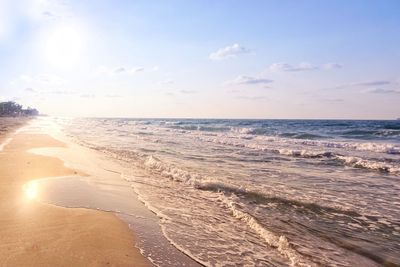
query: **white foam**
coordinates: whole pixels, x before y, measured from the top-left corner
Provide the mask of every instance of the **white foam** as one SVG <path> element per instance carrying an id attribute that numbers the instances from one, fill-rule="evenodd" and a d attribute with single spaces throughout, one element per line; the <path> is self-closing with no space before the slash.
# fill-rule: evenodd
<path id="1" fill-rule="evenodd" d="M 283 235 L 278 235 L 270 231 L 261 225 L 254 217 L 247 213 L 240 210 L 237 205 L 234 201 L 229 199 L 221 194 L 220 200 L 230 209 L 234 217 L 246 223 L 249 228 L 258 233 L 261 238 L 263 238 L 268 245 L 278 250 L 280 254 L 281 254 L 290 260 L 292 266 L 311 266 L 316 265 L 302 257 L 296 250 L 292 248 L 287 238 Z"/>
<path id="2" fill-rule="evenodd" d="M 167 231 L 166 230 L 165 222 L 170 221 L 171 219 L 161 211 L 161 210 L 150 204 L 150 202 L 145 199 L 134 184 L 133 183 L 132 187 L 138 198 L 146 207 L 160 218 L 161 224 L 160 223 L 161 230 L 166 239 L 179 250 L 191 258 L 205 266 L 212 266 L 207 262 L 203 261 L 197 257 L 190 251 L 186 249 L 178 243 L 174 241 L 174 239 L 169 236 Z M 135 180 L 133 178 L 133 180 L 128 176 L 122 173 L 121 177 L 127 181 L 131 182 Z"/>
<path id="3" fill-rule="evenodd" d="M 4 142 L 0 144 L 0 150 L 1 152 L 4 148 L 6 146 L 11 142 L 13 138 L 7 138 Z"/>
<path id="4" fill-rule="evenodd" d="M 151 171 L 156 171 L 163 176 L 183 183 L 191 185 L 195 185 L 201 180 L 201 176 L 197 174 L 194 174 L 171 165 L 165 163 L 153 156 L 148 156 L 150 157 L 147 157 L 144 163 L 145 168 Z"/>
<path id="5" fill-rule="evenodd" d="M 344 163 L 345 165 L 357 168 L 362 168 L 380 171 L 383 171 L 391 173 L 396 173 L 400 172 L 400 167 L 396 166 L 392 164 L 370 160 L 363 159 L 358 157 L 348 156 L 335 156 L 336 159 Z"/>

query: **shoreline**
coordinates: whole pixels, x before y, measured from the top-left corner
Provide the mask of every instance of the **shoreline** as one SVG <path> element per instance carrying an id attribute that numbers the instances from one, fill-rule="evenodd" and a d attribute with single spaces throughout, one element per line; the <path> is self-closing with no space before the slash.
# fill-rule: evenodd
<path id="1" fill-rule="evenodd" d="M 80 171 L 64 166 L 64 162 L 57 158 L 33 154 L 27 150 L 43 147 L 65 147 L 63 143 L 47 135 L 18 133 L 13 135 L 12 139 L 3 149 L 0 154 L 0 172 L 1 176 L 0 185 L 0 213 L 2 217 L 0 224 L 0 233 L 2 240 L 0 247 L 0 257 L 2 266 L 147 266 L 153 266 L 134 245 L 135 240 L 133 231 L 119 218 L 112 213 L 80 208 L 66 208 L 40 202 L 29 198 L 29 193 L 24 196 L 23 185 L 32 180 L 51 177 L 86 175 Z M 0 138 L 1 142 L 8 139 L 12 133 L 9 128 Z"/>
<path id="2" fill-rule="evenodd" d="M 125 173 L 132 171 L 132 166 L 125 166 L 122 162 L 108 154 L 97 151 L 75 142 L 62 133 L 59 128 L 46 125 L 40 127 L 40 121 L 29 127 L 24 128 L 22 132 L 31 132 L 31 128 L 36 129 L 38 125 L 41 132 L 45 132 L 64 143 L 66 147 L 48 147 L 29 149 L 30 153 L 59 159 L 69 168 L 82 171 L 85 175 L 77 174 L 73 176 L 53 177 L 35 180 L 37 187 L 45 192 L 51 192 L 38 197 L 38 201 L 67 208 L 84 208 L 112 213 L 124 222 L 133 232 L 136 238 L 135 245 L 146 258 L 155 266 L 197 267 L 202 265 L 177 247 L 166 236 L 160 224 L 160 217 L 150 209 L 139 197 L 137 193 L 126 179 Z M 139 171 L 136 175 L 144 175 L 141 171 L 134 168 L 134 172 Z"/>

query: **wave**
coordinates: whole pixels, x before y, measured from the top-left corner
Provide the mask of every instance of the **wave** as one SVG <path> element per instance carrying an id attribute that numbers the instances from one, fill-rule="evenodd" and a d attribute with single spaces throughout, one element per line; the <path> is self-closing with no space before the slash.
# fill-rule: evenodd
<path id="1" fill-rule="evenodd" d="M 381 153 L 394 154 L 400 154 L 400 144 L 383 143 L 365 142 L 354 142 L 336 141 L 314 140 L 299 140 L 269 136 L 270 137 L 263 137 L 258 139 L 269 142 L 274 142 L 288 144 L 292 144 L 301 145 L 322 147 L 331 148 L 340 148 L 353 150 L 364 151 L 368 151 Z"/>
<path id="2" fill-rule="evenodd" d="M 224 193 L 224 195 L 233 194 L 247 200 L 252 203 L 264 204 L 273 203 L 281 205 L 285 208 L 291 207 L 306 213 L 310 212 L 318 214 L 331 213 L 340 214 L 355 217 L 360 217 L 363 216 L 354 211 L 345 209 L 341 207 L 337 207 L 325 206 L 314 203 L 300 201 L 291 199 L 268 195 L 268 193 L 249 190 L 219 182 L 204 181 L 201 185 L 199 183 L 196 187 L 197 189 L 215 192 Z"/>
<path id="3" fill-rule="evenodd" d="M 259 235 L 262 240 L 272 248 L 276 249 L 279 253 L 290 261 L 292 266 L 314 266 L 319 265 L 307 257 L 300 253 L 285 235 L 278 234 L 264 227 L 255 217 L 241 209 L 243 202 L 260 204 L 274 203 L 279 205 L 283 209 L 294 209 L 298 212 L 310 214 L 314 214 L 330 216 L 333 214 L 336 216 L 340 214 L 347 217 L 356 218 L 363 218 L 364 216 L 352 210 L 346 209 L 340 206 L 333 207 L 320 205 L 316 203 L 311 203 L 270 195 L 266 192 L 253 191 L 248 189 L 219 181 L 202 176 L 198 174 L 183 170 L 175 166 L 166 163 L 153 156 L 148 156 L 145 161 L 145 168 L 149 171 L 160 175 L 171 180 L 188 185 L 195 189 L 208 191 L 218 193 L 218 198 L 225 208 L 229 210 L 233 217 L 243 222 L 250 229 Z M 347 249 L 351 249 L 360 254 L 358 247 L 348 246 Z"/>
<path id="4" fill-rule="evenodd" d="M 326 138 L 328 137 L 320 135 L 308 133 L 282 133 L 278 135 L 282 137 L 288 137 L 298 139 L 321 139 Z"/>
<path id="5" fill-rule="evenodd" d="M 144 167 L 148 170 L 152 171 L 152 172 L 156 171 L 161 175 L 172 180 L 184 183 L 190 185 L 196 186 L 201 182 L 202 178 L 199 174 L 194 174 L 171 165 L 165 163 L 153 156 L 148 156 L 144 162 Z"/>
<path id="6" fill-rule="evenodd" d="M 395 164 L 379 161 L 367 159 L 363 159 L 359 157 L 351 156 L 347 156 L 339 155 L 329 151 L 323 152 L 300 150 L 281 149 L 277 150 L 279 154 L 284 155 L 297 157 L 310 158 L 326 158 L 337 161 L 344 164 L 345 166 L 349 166 L 351 167 L 377 171 L 391 173 L 400 173 L 400 166 L 396 166 Z"/>
<path id="7" fill-rule="evenodd" d="M 291 261 L 292 265 L 297 266 L 311 266 L 313 263 L 304 258 L 299 252 L 294 249 L 288 240 L 284 235 L 278 235 L 262 226 L 254 217 L 247 213 L 240 210 L 235 202 L 229 200 L 226 194 L 229 193 L 235 193 L 239 195 L 245 194 L 250 197 L 257 195 L 267 201 L 268 199 L 273 200 L 274 198 L 264 196 L 259 193 L 246 191 L 237 187 L 213 180 L 197 174 L 184 170 L 172 165 L 165 163 L 153 156 L 148 156 L 144 162 L 145 169 L 153 173 L 155 172 L 165 178 L 191 186 L 197 189 L 211 191 L 219 193 L 223 192 L 225 194 L 220 194 L 220 199 L 231 212 L 234 217 L 242 221 L 251 229 L 255 232 L 271 247 L 277 249 L 277 251 Z M 294 201 L 294 203 L 299 203 L 301 202 Z M 289 201 L 286 203 L 293 203 Z M 279 198 L 275 198 L 276 201 Z"/>
<path id="8" fill-rule="evenodd" d="M 232 129 L 231 127 L 231 132 L 235 133 L 251 135 L 272 136 L 277 136 L 290 138 L 299 139 L 321 139 L 328 138 L 325 136 L 312 133 L 302 132 L 288 132 L 278 133 L 275 135 L 270 135 L 274 133 L 273 132 L 270 128 L 237 128 L 233 127 Z"/>
<path id="9" fill-rule="evenodd" d="M 228 127 L 224 127 L 210 126 L 190 125 L 186 125 L 182 126 L 178 125 L 172 125 L 174 126 L 169 126 L 166 128 L 170 128 L 178 130 L 197 131 L 217 132 L 226 132 L 230 130 L 232 128 Z"/>
<path id="10" fill-rule="evenodd" d="M 354 130 L 350 130 L 339 133 L 339 135 L 346 138 L 350 137 L 358 139 L 372 139 L 378 137 L 395 137 L 400 136 L 400 132 L 397 128 L 392 129 L 384 128 L 386 129 L 366 130 L 360 130 L 362 129 Z"/>
<path id="11" fill-rule="evenodd" d="M 391 160 L 383 161 L 369 159 L 365 159 L 354 156 L 348 156 L 330 151 L 323 151 L 300 149 L 274 148 L 249 142 L 245 143 L 235 141 L 231 139 L 205 138 L 201 138 L 201 140 L 220 144 L 252 149 L 290 157 L 316 159 L 327 159 L 335 161 L 349 167 L 360 168 L 367 170 L 376 171 L 395 174 L 400 173 L 400 162 Z M 138 160 L 146 157 L 146 154 L 129 150 L 118 149 L 114 149 L 93 145 L 86 142 L 80 141 L 80 144 L 99 151 L 110 153 L 116 158 L 129 161 L 134 158 Z M 154 157 L 150 156 L 145 159 L 144 165 L 150 168 L 157 169 L 155 168 L 163 169 L 164 174 L 167 175 L 173 179 L 183 179 L 190 180 L 195 178 L 189 173 L 183 173 L 173 168 L 168 168 L 168 166 L 161 166 L 163 163 Z M 375 144 L 358 144 L 360 145 L 359 149 L 367 149 L 376 148 Z M 400 154 L 399 147 L 392 147 L 393 151 L 390 151 L 394 154 Z M 379 147 L 380 150 L 383 147 Z"/>
<path id="12" fill-rule="evenodd" d="M 356 130 L 348 130 L 341 133 L 343 135 L 352 135 L 356 136 L 363 135 L 372 135 L 378 132 L 377 130 L 364 130 L 358 129 Z"/>
<path id="13" fill-rule="evenodd" d="M 273 195 L 267 192 L 263 192 L 258 190 L 253 190 L 239 186 L 220 181 L 216 179 L 208 177 L 195 173 L 184 170 L 171 164 L 166 163 L 153 156 L 148 156 L 144 162 L 144 168 L 149 171 L 157 174 L 177 182 L 185 184 L 197 189 L 226 194 L 224 195 L 234 194 L 248 200 L 250 202 L 255 202 L 264 204 L 269 203 L 274 203 L 282 205 L 284 207 L 294 207 L 305 212 L 310 212 L 319 214 L 330 213 L 341 214 L 354 217 L 360 217 L 361 215 L 355 211 L 344 208 L 340 206 L 334 206 L 322 205 L 315 203 L 305 202 L 293 199 L 284 198 Z"/>
<path id="14" fill-rule="evenodd" d="M 220 199 L 231 212 L 234 217 L 243 222 L 251 229 L 257 233 L 269 246 L 275 248 L 280 254 L 284 256 L 291 261 L 291 266 L 312 266 L 316 264 L 311 262 L 310 262 L 297 251 L 292 246 L 285 235 L 278 235 L 262 226 L 254 217 L 247 213 L 240 210 L 237 203 L 234 202 L 225 197 L 221 197 Z"/>
<path id="15" fill-rule="evenodd" d="M 198 174 L 187 171 L 166 163 L 153 156 L 148 156 L 145 161 L 145 168 L 149 171 L 160 175 L 171 180 L 188 185 L 195 189 L 208 191 L 217 193 L 220 202 L 224 207 L 228 209 L 234 218 L 243 222 L 250 229 L 259 235 L 263 241 L 290 261 L 292 266 L 316 266 L 319 264 L 295 249 L 297 245 L 293 245 L 286 236 L 272 231 L 261 224 L 258 219 L 242 209 L 246 203 L 268 204 L 270 203 L 279 204 L 275 207 L 285 210 L 290 209 L 300 213 L 313 214 L 317 216 L 324 216 L 341 215 L 355 219 L 359 218 L 364 220 L 371 217 L 371 220 L 376 220 L 372 217 L 363 215 L 350 209 L 345 209 L 341 206 L 326 206 L 315 203 L 310 203 L 292 199 L 270 195 L 266 192 L 253 191 L 236 185 L 226 183 L 205 177 Z M 355 245 L 345 244 L 337 240 L 331 240 L 331 241 L 344 248 L 365 256 L 377 262 L 381 262 L 380 258 L 374 254 Z"/>
<path id="16" fill-rule="evenodd" d="M 293 145 L 300 145 L 316 147 L 331 148 L 362 151 L 367 151 L 390 154 L 400 154 L 400 144 L 383 143 L 367 142 L 352 142 L 336 141 L 314 140 L 308 139 L 302 140 L 298 140 L 290 138 L 279 137 L 275 136 L 259 136 L 255 141 L 260 141 L 266 143 L 277 143 Z M 225 135 L 214 138 L 215 139 L 211 141 L 217 143 L 229 142 L 226 144 L 233 143 L 240 143 L 239 139 L 254 139 L 252 138 L 245 138 L 247 135 L 241 136 L 236 136 Z M 266 145 L 261 144 L 254 143 L 253 146 L 259 146 Z M 211 140 L 204 139 L 204 141 L 209 141 Z"/>
<path id="17" fill-rule="evenodd" d="M 359 139 L 364 139 L 368 140 L 378 138 L 391 138 L 400 136 L 400 126 L 396 125 L 385 125 L 380 128 L 358 129 L 342 129 L 332 130 L 326 129 L 321 131 L 320 127 L 330 127 L 334 126 L 338 127 L 342 127 L 345 125 L 337 126 L 336 124 L 332 125 L 327 125 L 323 124 L 318 128 L 314 125 L 310 126 L 313 131 L 308 131 L 308 129 L 300 130 L 303 129 L 305 125 L 300 125 L 298 126 L 303 128 L 293 128 L 283 129 L 278 126 L 272 126 L 268 124 L 264 125 L 258 125 L 254 122 L 242 123 L 234 123 L 222 122 L 218 126 L 217 122 L 199 122 L 193 121 L 191 122 L 176 122 L 169 124 L 165 124 L 165 127 L 179 130 L 198 131 L 221 132 L 228 132 L 248 135 L 263 136 L 283 137 L 297 139 L 309 139 L 314 140 L 336 137 Z"/>
<path id="18" fill-rule="evenodd" d="M 202 140 L 226 145 L 230 145 L 238 147 L 243 147 L 276 154 L 293 157 L 304 158 L 316 158 L 322 159 L 324 158 L 334 160 L 347 166 L 358 168 L 363 168 L 369 170 L 391 173 L 400 173 L 400 166 L 392 162 L 379 161 L 370 159 L 363 159 L 359 157 L 350 156 L 346 156 L 330 151 L 322 151 L 299 149 L 278 148 L 274 148 L 249 142 L 245 143 L 236 141 L 229 139 L 216 139 L 218 138 L 206 139 L 202 138 Z M 390 152 L 394 154 L 400 154 L 397 148 L 392 147 L 392 149 L 397 149 Z M 362 147 L 358 147 L 359 149 Z"/>
<path id="19" fill-rule="evenodd" d="M 400 167 L 390 163 L 374 161 L 375 160 L 368 160 L 357 157 L 349 156 L 342 156 L 339 155 L 335 156 L 336 161 L 337 160 L 344 163 L 347 166 L 349 166 L 357 168 L 361 168 L 365 169 L 374 170 L 382 172 L 393 173 L 400 173 Z"/>
<path id="20" fill-rule="evenodd" d="M 400 123 L 396 124 L 388 124 L 383 126 L 384 129 L 395 130 L 400 130 Z"/>

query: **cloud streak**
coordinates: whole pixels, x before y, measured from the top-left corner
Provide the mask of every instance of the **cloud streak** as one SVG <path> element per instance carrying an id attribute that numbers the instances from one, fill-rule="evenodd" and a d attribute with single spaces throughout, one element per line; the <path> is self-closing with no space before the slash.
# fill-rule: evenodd
<path id="1" fill-rule="evenodd" d="M 27 88 L 25 88 L 26 93 L 27 92 L 34 93 L 37 91 L 30 87 Z"/>
<path id="2" fill-rule="evenodd" d="M 391 85 L 392 83 L 391 81 L 387 80 L 373 80 L 369 81 L 365 81 L 349 83 L 344 84 L 333 87 L 333 89 L 342 89 L 354 87 L 369 87 L 382 86 Z"/>
<path id="3" fill-rule="evenodd" d="M 129 74 L 133 74 L 145 71 L 145 68 L 143 67 L 129 67 L 121 66 L 114 68 L 112 68 L 104 66 L 100 66 L 97 71 L 97 73 L 102 74 L 112 75 Z"/>
<path id="4" fill-rule="evenodd" d="M 236 58 L 238 55 L 250 53 L 250 50 L 236 43 L 235 44 L 221 48 L 216 51 L 209 54 L 209 59 L 215 61 L 223 60 L 227 59 Z"/>
<path id="5" fill-rule="evenodd" d="M 400 90 L 387 89 L 377 88 L 375 89 L 374 89 L 366 91 L 367 93 L 380 94 L 400 94 Z"/>
<path id="6" fill-rule="evenodd" d="M 265 96 L 237 96 L 236 99 L 240 99 L 244 100 L 255 101 L 267 100 L 269 99 Z"/>
<path id="7" fill-rule="evenodd" d="M 274 72 L 292 72 L 309 71 L 316 70 L 319 68 L 307 62 L 304 62 L 297 65 L 291 65 L 287 63 L 274 63 L 269 66 L 269 69 Z"/>
<path id="8" fill-rule="evenodd" d="M 91 99 L 95 98 L 95 95 L 93 94 L 81 94 L 80 97 L 83 98 Z"/>
<path id="9" fill-rule="evenodd" d="M 322 65 L 322 68 L 328 70 L 334 69 L 338 69 L 343 68 L 343 65 L 338 63 L 326 63 Z"/>
<path id="10" fill-rule="evenodd" d="M 338 63 L 327 63 L 320 65 L 314 65 L 310 63 L 306 62 L 298 63 L 300 64 L 293 65 L 286 63 L 280 62 L 282 63 L 274 63 L 269 66 L 269 70 L 273 72 L 296 72 L 309 71 L 313 71 L 323 69 L 327 70 L 338 69 L 343 68 L 343 65 Z"/>
<path id="11" fill-rule="evenodd" d="M 228 85 L 263 85 L 272 83 L 274 81 L 269 79 L 261 77 L 255 77 L 243 75 L 241 75 L 230 81 L 227 81 L 223 84 Z"/>
<path id="12" fill-rule="evenodd" d="M 22 81 L 28 83 L 37 83 L 51 85 L 59 85 L 63 83 L 64 81 L 62 78 L 55 75 L 46 74 L 42 74 L 40 75 L 33 76 L 29 75 L 22 75 L 18 78 Z"/>
<path id="13" fill-rule="evenodd" d="M 165 81 L 161 81 L 157 84 L 164 85 L 169 85 L 174 84 L 174 80 L 163 80 Z"/>
<path id="14" fill-rule="evenodd" d="M 192 90 L 180 90 L 180 93 L 185 94 L 193 94 L 198 93 L 196 91 Z"/>

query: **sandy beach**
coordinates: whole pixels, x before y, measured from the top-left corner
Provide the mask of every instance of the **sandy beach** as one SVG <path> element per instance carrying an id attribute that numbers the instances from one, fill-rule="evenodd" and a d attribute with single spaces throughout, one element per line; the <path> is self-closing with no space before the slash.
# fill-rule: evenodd
<path id="1" fill-rule="evenodd" d="M 65 167 L 61 160 L 54 158 L 36 155 L 26 152 L 30 149 L 42 147 L 61 147 L 65 145 L 47 135 L 17 133 L 13 138 L 0 152 L 0 234 L 1 238 L 0 249 L 0 266 L 152 266 L 141 254 L 138 249 L 134 247 L 134 236 L 126 224 L 116 217 L 113 213 L 109 213 L 86 209 L 69 209 L 41 203 L 29 198 L 29 193 L 23 191 L 23 185 L 29 181 L 40 178 L 84 174 Z M 21 124 L 17 124 L 8 128 L 7 133 Z M 4 141 L 6 136 L 3 131 L 0 141 Z"/>

